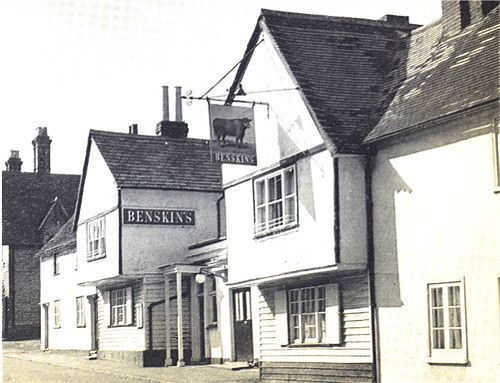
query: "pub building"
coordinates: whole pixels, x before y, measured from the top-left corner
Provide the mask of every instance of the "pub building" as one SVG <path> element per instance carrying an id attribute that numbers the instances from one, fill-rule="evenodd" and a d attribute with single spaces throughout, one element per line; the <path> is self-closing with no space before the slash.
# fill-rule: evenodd
<path id="1" fill-rule="evenodd" d="M 220 323 L 229 322 L 227 295 L 224 286 L 226 271 L 224 201 L 221 184 L 221 165 L 211 161 L 208 140 L 187 138 L 188 126 L 182 119 L 180 88 L 176 89 L 176 121 L 169 121 L 168 89 L 164 87 L 164 118 L 156 127 L 156 136 L 139 135 L 137 125 L 130 126 L 128 134 L 90 130 L 75 215 L 41 251 L 41 265 L 42 349 L 85 350 L 100 358 L 124 360 L 140 365 L 178 365 L 208 361 L 221 362 L 223 358 Z"/>

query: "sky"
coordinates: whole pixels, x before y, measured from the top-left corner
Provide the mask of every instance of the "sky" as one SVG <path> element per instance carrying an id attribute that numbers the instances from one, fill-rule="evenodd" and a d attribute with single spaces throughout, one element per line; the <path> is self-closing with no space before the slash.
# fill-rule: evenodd
<path id="1" fill-rule="evenodd" d="M 162 119 L 162 85 L 183 86 L 183 94 L 190 90 L 194 96 L 201 96 L 241 59 L 262 8 L 308 13 L 372 19 L 377 19 L 386 14 L 407 15 L 414 24 L 427 24 L 441 17 L 440 0 L 142 0 L 44 0 L 33 1 L 5 0 L 0 3 L 0 45 L 2 52 L 0 63 L 0 159 L 3 163 L 10 157 L 10 150 L 19 150 L 24 171 L 33 171 L 33 148 L 31 142 L 38 126 L 47 127 L 51 140 L 51 173 L 81 174 L 89 129 L 127 132 L 129 124 L 138 123 L 140 134 L 154 135 L 155 125 Z M 194 102 L 191 106 L 183 104 L 183 118 L 189 124 L 189 137 L 208 138 L 207 102 Z M 234 71 L 208 95 L 224 95 L 234 76 Z"/>

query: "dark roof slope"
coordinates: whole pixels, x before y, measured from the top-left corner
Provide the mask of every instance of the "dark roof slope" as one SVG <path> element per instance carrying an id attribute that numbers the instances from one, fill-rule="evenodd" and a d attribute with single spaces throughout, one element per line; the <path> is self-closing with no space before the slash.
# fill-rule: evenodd
<path id="1" fill-rule="evenodd" d="M 262 9 L 261 18 L 247 48 L 247 53 L 253 48 L 262 23 L 269 31 L 300 89 L 307 104 L 319 123 L 321 132 L 326 140 L 333 144 L 333 150 L 346 153 L 359 152 L 363 138 L 374 125 L 372 113 L 378 104 L 389 64 L 397 50 L 401 49 L 401 35 L 417 26 L 409 24 L 397 26 L 391 22 L 284 12 Z M 237 74 L 231 90 L 240 82 L 248 63 L 244 60 Z"/>
<path id="2" fill-rule="evenodd" d="M 149 188 L 206 191 L 222 191 L 222 179 L 221 164 L 211 162 L 210 147 L 208 141 L 194 138 L 178 139 L 167 138 L 163 136 L 149 136 L 91 130 L 89 136 L 93 139 L 112 173 L 118 186 L 124 188 Z"/>
<path id="3" fill-rule="evenodd" d="M 497 8 L 481 21 L 466 28 L 457 35 L 444 39 L 442 32 L 442 20 L 411 32 L 411 37 L 407 39 L 407 48 L 398 54 L 399 64 L 389 74 L 384 91 L 386 96 L 381 107 L 385 111 L 379 122 L 366 138 L 367 142 L 387 137 L 412 128 L 427 121 L 478 105 L 498 98 L 499 84 L 499 64 L 498 47 L 499 39 L 498 6 Z"/>
<path id="4" fill-rule="evenodd" d="M 12 172 L 2 171 L 2 242 L 6 245 L 41 245 L 41 239 L 37 230 L 53 203 L 56 196 L 69 214 L 73 214 L 78 191 L 80 176 L 76 175 Z"/>
<path id="5" fill-rule="evenodd" d="M 51 255 L 56 252 L 59 254 L 68 254 L 76 251 L 76 232 L 73 228 L 74 224 L 74 214 L 66 222 L 52 238 L 52 239 L 39 250 L 38 254 L 42 257 L 46 256 Z"/>

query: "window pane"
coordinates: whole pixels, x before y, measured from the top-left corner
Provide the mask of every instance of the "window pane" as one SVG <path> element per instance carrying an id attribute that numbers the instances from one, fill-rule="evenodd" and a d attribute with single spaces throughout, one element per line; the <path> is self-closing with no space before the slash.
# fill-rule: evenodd
<path id="1" fill-rule="evenodd" d="M 436 329 L 438 330 L 433 330 L 433 348 L 436 349 L 444 349 L 444 330 L 442 329 Z"/>
<path id="2" fill-rule="evenodd" d="M 264 202 L 265 190 L 265 186 L 264 181 L 260 181 L 256 183 L 256 202 L 258 206 L 263 204 Z"/>
<path id="3" fill-rule="evenodd" d="M 460 308 L 449 308 L 449 326 L 452 327 L 460 327 L 461 325 Z"/>
<path id="4" fill-rule="evenodd" d="M 273 177 L 268 180 L 268 202 L 271 202 L 277 199 L 276 192 L 276 185 L 275 181 L 276 177 Z"/>
<path id="5" fill-rule="evenodd" d="M 453 349 L 461 349 L 462 347 L 461 330 L 459 329 L 450 329 L 450 334 L 449 332 L 450 338 L 450 348 Z"/>
<path id="6" fill-rule="evenodd" d="M 443 306 L 442 293 L 442 288 L 434 288 L 432 289 L 431 290 L 431 295 L 432 299 L 431 302 L 432 303 L 432 307 L 441 307 Z"/>
<path id="7" fill-rule="evenodd" d="M 432 327 L 435 328 L 440 328 L 444 327 L 444 320 L 443 309 L 433 309 L 432 312 Z"/>
<path id="8" fill-rule="evenodd" d="M 460 304 L 460 290 L 459 286 L 452 286 L 448 287 L 448 302 L 449 306 L 459 306 Z"/>
<path id="9" fill-rule="evenodd" d="M 285 196 L 296 193 L 295 192 L 295 184 L 294 169 L 290 168 L 285 171 Z"/>
<path id="10" fill-rule="evenodd" d="M 285 222 L 286 224 L 290 223 L 295 222 L 295 198 L 293 197 L 289 197 L 285 199 Z"/>

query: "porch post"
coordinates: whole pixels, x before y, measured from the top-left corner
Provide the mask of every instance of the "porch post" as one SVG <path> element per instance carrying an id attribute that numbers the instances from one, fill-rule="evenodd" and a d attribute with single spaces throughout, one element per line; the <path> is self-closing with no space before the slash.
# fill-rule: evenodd
<path id="1" fill-rule="evenodd" d="M 191 288 L 191 333 L 192 361 L 200 361 L 201 359 L 200 339 L 201 335 L 198 300 L 197 291 L 198 284 L 193 276 L 190 276 Z"/>
<path id="2" fill-rule="evenodd" d="M 171 350 L 170 324 L 170 287 L 169 289 L 170 278 L 168 274 L 164 274 L 164 285 L 165 307 L 165 342 L 166 352 L 165 363 L 165 367 L 172 366 Z"/>
<path id="3" fill-rule="evenodd" d="M 182 301 L 183 303 L 182 296 L 182 273 L 177 271 L 176 276 L 177 303 L 177 327 L 178 335 L 177 333 L 178 341 L 178 359 L 177 366 L 181 367 L 185 365 L 184 359 L 183 340 L 183 318 Z"/>

